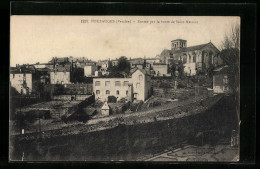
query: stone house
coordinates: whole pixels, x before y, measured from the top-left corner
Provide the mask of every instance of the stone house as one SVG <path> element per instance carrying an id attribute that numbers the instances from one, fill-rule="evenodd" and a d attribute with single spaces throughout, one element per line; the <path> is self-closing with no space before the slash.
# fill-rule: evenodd
<path id="1" fill-rule="evenodd" d="M 93 81 L 93 91 L 96 95 L 96 99 L 99 99 L 103 101 L 107 100 L 108 96 L 114 96 L 119 100 L 123 98 L 125 98 L 130 101 L 139 100 L 145 101 L 146 99 L 150 97 L 151 93 L 151 88 L 150 84 L 151 78 L 149 74 L 146 70 L 136 68 L 136 70 L 129 76 L 131 77 L 123 78 L 94 78 Z"/>

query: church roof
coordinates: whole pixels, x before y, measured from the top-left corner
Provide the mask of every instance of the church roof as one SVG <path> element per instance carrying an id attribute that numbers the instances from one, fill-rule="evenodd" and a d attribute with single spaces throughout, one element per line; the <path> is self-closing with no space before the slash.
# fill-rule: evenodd
<path id="1" fill-rule="evenodd" d="M 174 39 L 176 40 L 172 40 L 171 42 L 176 41 L 186 41 L 188 40 L 180 39 Z"/>
<path id="2" fill-rule="evenodd" d="M 182 48 L 178 50 L 173 50 L 172 53 L 173 51 L 173 55 L 174 53 L 178 53 L 192 51 L 199 50 L 208 45 L 210 43 L 206 43 L 206 44 L 197 45 L 184 48 Z"/>
<path id="3" fill-rule="evenodd" d="M 170 50 L 164 49 L 162 53 L 165 52 L 167 52 L 171 54 L 175 54 L 179 53 L 192 51 L 199 50 L 200 50 L 205 47 L 209 45 L 211 45 L 218 50 L 210 41 L 209 43 L 207 43 L 199 45 L 192 46 L 179 49 L 180 50 Z"/>

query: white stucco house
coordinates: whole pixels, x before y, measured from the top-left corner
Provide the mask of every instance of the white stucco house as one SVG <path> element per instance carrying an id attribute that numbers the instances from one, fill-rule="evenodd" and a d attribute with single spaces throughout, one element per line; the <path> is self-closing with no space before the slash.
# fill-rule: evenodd
<path id="1" fill-rule="evenodd" d="M 11 86 L 15 88 L 20 94 L 30 94 L 32 91 L 32 74 L 33 73 L 29 72 L 14 71 L 10 73 L 10 82 Z"/>
<path id="2" fill-rule="evenodd" d="M 136 68 L 133 72 L 130 76 L 131 77 L 123 78 L 94 78 L 93 81 L 93 91 L 95 94 L 97 99 L 104 101 L 106 101 L 109 95 L 110 96 L 115 96 L 118 100 L 124 98 L 125 98 L 130 101 L 139 100 L 140 100 L 144 101 L 150 97 L 151 93 L 151 88 L 150 84 L 151 78 L 150 76 L 145 70 Z"/>
<path id="3" fill-rule="evenodd" d="M 57 65 L 59 66 L 55 66 L 55 67 L 52 71 L 51 69 L 50 76 L 50 83 L 53 84 L 70 84 L 70 65 Z"/>

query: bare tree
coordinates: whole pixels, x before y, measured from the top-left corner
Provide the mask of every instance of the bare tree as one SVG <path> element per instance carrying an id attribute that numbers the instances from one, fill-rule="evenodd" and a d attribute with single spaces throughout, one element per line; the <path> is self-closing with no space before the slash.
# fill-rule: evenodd
<path id="1" fill-rule="evenodd" d="M 239 75 L 240 67 L 240 25 L 238 24 L 233 24 L 228 32 L 225 34 L 224 39 L 222 42 L 222 48 L 221 55 L 225 64 L 229 66 L 228 74 L 229 78 L 229 85 L 232 89 L 234 93 L 235 97 L 234 100 L 237 105 L 238 103 L 237 109 L 237 113 L 238 121 L 240 121 L 239 105 L 239 101 L 240 97 L 239 98 L 240 89 L 240 85 L 239 87 L 240 81 Z"/>
<path id="2" fill-rule="evenodd" d="M 225 49 L 229 49 L 234 48 L 240 50 L 240 25 L 238 24 L 234 24 L 230 27 L 232 28 L 225 34 L 224 39 L 221 46 L 222 50 Z"/>

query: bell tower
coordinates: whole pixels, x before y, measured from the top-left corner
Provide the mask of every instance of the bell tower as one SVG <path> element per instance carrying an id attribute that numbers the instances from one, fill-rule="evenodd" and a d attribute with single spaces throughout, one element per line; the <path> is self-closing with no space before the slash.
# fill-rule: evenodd
<path id="1" fill-rule="evenodd" d="M 171 43 L 171 49 L 174 50 L 180 50 L 182 48 L 186 48 L 187 46 L 187 41 L 182 39 L 175 39 L 177 40 L 172 40 Z"/>

